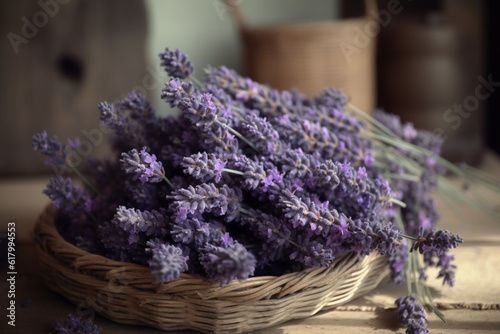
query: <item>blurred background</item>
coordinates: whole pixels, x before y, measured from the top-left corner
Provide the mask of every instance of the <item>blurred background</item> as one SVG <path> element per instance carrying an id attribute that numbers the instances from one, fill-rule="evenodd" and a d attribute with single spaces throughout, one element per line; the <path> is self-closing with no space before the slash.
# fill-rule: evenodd
<path id="1" fill-rule="evenodd" d="M 1 53 L 0 100 L 0 146 L 4 157 L 0 161 L 0 178 L 10 178 L 54 172 L 43 164 L 43 158 L 31 149 L 32 134 L 46 130 L 50 136 L 57 134 L 62 141 L 78 136 L 89 143 L 82 155 L 106 154 L 105 131 L 99 124 L 98 101 L 116 102 L 132 90 L 146 94 L 160 114 L 173 113 L 159 97 L 168 75 L 159 67 L 158 55 L 165 47 L 178 48 L 189 55 L 195 66 L 197 78 L 203 78 L 203 67 L 226 65 L 256 80 L 281 89 L 296 88 L 309 95 L 317 94 L 325 86 L 341 88 L 353 104 L 368 112 L 375 108 L 382 108 L 435 133 L 445 139 L 444 155 L 451 160 L 479 164 L 487 148 L 500 153 L 499 124 L 500 73 L 498 63 L 498 21 L 493 18 L 499 6 L 495 0 L 349 0 L 232 0 L 187 0 L 183 1 L 139 0 L 54 0 L 26 1 L 3 0 L 0 4 Z"/>

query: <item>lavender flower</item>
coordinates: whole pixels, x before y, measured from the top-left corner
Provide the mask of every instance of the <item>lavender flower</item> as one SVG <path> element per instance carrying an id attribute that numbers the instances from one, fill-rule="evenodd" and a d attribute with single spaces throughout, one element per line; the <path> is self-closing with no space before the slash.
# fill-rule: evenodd
<path id="1" fill-rule="evenodd" d="M 100 334 L 102 329 L 97 326 L 93 324 L 92 320 L 83 321 L 82 317 L 78 317 L 68 314 L 65 319 L 60 318 L 52 324 L 51 329 L 51 334 Z"/>
<path id="2" fill-rule="evenodd" d="M 165 100 L 172 107 L 186 108 L 189 101 L 191 97 L 199 92 L 193 85 L 191 81 L 185 82 L 181 81 L 175 77 L 167 83 L 162 91 L 161 98 Z"/>
<path id="3" fill-rule="evenodd" d="M 343 110 L 348 102 L 348 98 L 341 90 L 331 87 L 322 91 L 317 99 L 317 103 L 324 106 L 338 110 Z"/>
<path id="4" fill-rule="evenodd" d="M 123 206 L 119 206 L 113 219 L 114 223 L 125 231 L 130 232 L 131 236 L 129 239 L 129 242 L 136 239 L 130 239 L 136 237 L 138 233 L 142 232 L 149 236 L 153 235 L 157 237 L 166 235 L 167 221 L 164 213 L 154 210 L 148 211 L 146 210 L 142 211 L 131 208 L 127 208 Z"/>
<path id="5" fill-rule="evenodd" d="M 215 154 L 208 154 L 205 152 L 201 152 L 184 158 L 181 165 L 184 169 L 184 173 L 188 174 L 196 178 L 201 180 L 202 182 L 206 182 L 212 179 L 215 179 L 215 182 L 219 182 L 221 178 L 223 169 L 227 163 L 217 158 Z"/>
<path id="6" fill-rule="evenodd" d="M 389 257 L 387 261 L 391 270 L 391 279 L 394 283 L 398 285 L 405 281 L 406 277 L 404 267 L 406 263 L 408 256 L 407 247 L 407 243 L 406 239 L 402 239 L 401 246 L 393 253 Z"/>
<path id="7" fill-rule="evenodd" d="M 400 245 L 398 241 L 399 235 L 397 228 L 390 223 L 384 227 L 380 222 L 363 219 L 359 219 L 354 221 L 349 221 L 349 231 L 351 235 L 352 249 L 360 252 L 363 254 L 367 254 L 374 250 L 378 251 L 382 255 L 394 253 Z"/>
<path id="8" fill-rule="evenodd" d="M 52 138 L 48 138 L 46 131 L 42 132 L 34 135 L 32 141 L 32 146 L 35 151 L 41 151 L 42 154 L 48 157 L 44 164 L 50 164 L 56 166 L 63 166 L 66 164 L 68 156 L 66 146 L 62 144 L 60 144 L 56 135 Z"/>
<path id="9" fill-rule="evenodd" d="M 188 245 L 193 244 L 197 247 L 201 247 L 207 242 L 211 240 L 213 231 L 213 227 L 211 228 L 210 224 L 206 222 L 200 217 L 189 217 L 186 219 L 180 220 L 173 225 L 171 231 L 170 231 L 172 238 L 175 242 L 186 244 Z"/>
<path id="10" fill-rule="evenodd" d="M 72 217 L 77 216 L 84 212 L 90 212 L 91 208 L 91 198 L 88 190 L 82 189 L 72 185 L 72 182 L 70 178 L 64 178 L 59 176 L 55 178 L 51 178 L 46 189 L 42 192 L 45 194 L 52 200 L 54 207 Z"/>
<path id="11" fill-rule="evenodd" d="M 181 79 L 184 79 L 190 76 L 194 71 L 193 65 L 188 59 L 187 55 L 183 53 L 178 49 L 173 50 L 175 51 L 170 51 L 167 46 L 164 53 L 160 53 L 159 56 L 162 61 L 161 64 L 165 69 L 169 76 L 174 77 Z"/>
<path id="12" fill-rule="evenodd" d="M 332 250 L 327 247 L 321 242 L 320 242 L 299 236 L 297 239 L 297 246 L 294 252 L 291 253 L 289 258 L 303 264 L 308 268 L 313 267 L 327 267 L 334 261 L 335 257 Z"/>
<path id="13" fill-rule="evenodd" d="M 102 102 L 97 106 L 100 111 L 100 117 L 102 124 L 114 130 L 117 135 L 123 134 L 128 126 L 128 121 L 125 116 L 120 110 L 116 110 L 112 103 Z"/>
<path id="14" fill-rule="evenodd" d="M 147 152 L 147 147 L 145 147 L 139 152 L 135 149 L 130 150 L 132 151 L 122 153 L 122 158 L 120 161 L 122 165 L 122 169 L 128 174 L 133 174 L 133 179 L 135 180 L 139 179 L 143 183 L 149 182 L 154 183 L 161 182 L 165 176 L 165 172 L 163 168 L 162 163 L 157 161 L 156 156 Z"/>
<path id="15" fill-rule="evenodd" d="M 429 333 L 429 329 L 427 327 L 426 319 L 426 315 L 423 307 L 418 303 L 416 298 L 412 296 L 408 296 L 406 297 L 402 297 L 397 299 L 395 303 L 398 307 L 397 311 L 402 321 L 407 327 L 406 334 L 425 334 Z"/>
<path id="16" fill-rule="evenodd" d="M 441 268 L 437 277 L 438 278 L 443 278 L 443 285 L 447 285 L 451 287 L 455 286 L 455 275 L 456 265 L 451 264 L 451 262 L 455 259 L 454 255 L 449 255 L 445 253 L 439 256 L 439 261 L 438 259 L 437 267 L 441 267 Z"/>
<path id="17" fill-rule="evenodd" d="M 235 241 L 231 244 L 219 245 L 207 244 L 201 250 L 200 261 L 206 273 L 207 277 L 214 281 L 218 281 L 222 284 L 226 284 L 235 279 L 243 280 L 253 275 L 256 264 L 255 256 L 246 250 L 244 246 Z"/>
<path id="18" fill-rule="evenodd" d="M 146 96 L 142 94 L 133 91 L 128 93 L 126 98 L 118 103 L 122 110 L 129 110 L 131 118 L 136 120 L 140 120 L 149 125 L 153 122 L 158 121 L 154 111 L 151 104 L 146 100 Z"/>
<path id="19" fill-rule="evenodd" d="M 418 239 L 413 243 L 411 250 L 412 251 L 418 250 L 422 254 L 429 252 L 435 252 L 439 256 L 445 253 L 452 248 L 456 248 L 458 244 L 463 243 L 463 239 L 458 235 L 453 234 L 447 230 L 433 230 L 424 235 L 424 230 L 422 226 L 419 231 Z"/>
<path id="20" fill-rule="evenodd" d="M 259 117 L 255 114 L 251 114 L 245 118 L 246 122 L 242 124 L 242 134 L 256 146 L 261 153 L 266 154 L 271 154 L 276 151 L 277 152 L 282 151 L 285 145 L 280 141 L 278 132 L 274 129 L 270 123 L 264 118 Z"/>
<path id="21" fill-rule="evenodd" d="M 184 256 L 182 249 L 175 246 L 162 243 L 161 244 L 149 242 L 150 250 L 153 255 L 150 261 L 148 262 L 152 273 L 158 282 L 167 282 L 176 278 L 179 278 L 181 273 L 189 269 L 187 263 L 189 256 Z"/>

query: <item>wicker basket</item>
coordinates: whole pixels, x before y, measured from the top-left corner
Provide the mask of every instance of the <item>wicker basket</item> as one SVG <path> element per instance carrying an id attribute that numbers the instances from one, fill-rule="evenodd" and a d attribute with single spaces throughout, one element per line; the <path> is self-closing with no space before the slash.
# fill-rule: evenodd
<path id="1" fill-rule="evenodd" d="M 267 84 L 274 88 L 285 90 L 296 88 L 307 95 L 312 96 L 318 95 L 324 88 L 332 86 L 341 89 L 349 98 L 351 103 L 367 112 L 371 112 L 375 106 L 376 82 L 376 36 L 368 35 L 365 31 L 367 27 L 379 23 L 368 15 L 377 12 L 376 0 L 364 0 L 365 6 L 365 17 L 341 19 L 336 21 L 313 22 L 284 24 L 268 27 L 248 27 L 238 6 L 234 6 L 233 15 L 239 29 L 244 48 L 244 73 L 255 81 Z"/>
<path id="2" fill-rule="evenodd" d="M 58 232 L 54 224 L 56 210 L 50 206 L 40 215 L 35 228 L 37 251 L 44 280 L 50 289 L 62 295 L 76 305 L 92 308 L 100 314 L 118 323 L 149 326 L 165 330 L 193 329 L 206 333 L 241 333 L 266 328 L 293 319 L 304 318 L 345 303 L 374 289 L 389 272 L 385 257 L 373 254 L 359 261 L 355 252 L 339 258 L 328 268 L 310 269 L 277 277 L 254 277 L 240 282 L 234 281 L 222 287 L 201 277 L 184 274 L 179 278 L 166 283 L 155 283 L 148 267 L 115 261 L 85 251 L 65 241 Z"/>

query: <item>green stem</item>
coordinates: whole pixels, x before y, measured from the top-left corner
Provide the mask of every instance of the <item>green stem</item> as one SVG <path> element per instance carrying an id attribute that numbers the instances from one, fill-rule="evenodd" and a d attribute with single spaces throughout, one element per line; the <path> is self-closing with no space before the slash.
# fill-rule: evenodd
<path id="1" fill-rule="evenodd" d="M 257 152 L 259 152 L 259 151 L 256 146 L 247 139 L 237 131 L 232 128 L 229 126 L 225 124 L 222 125 L 227 128 L 229 131 L 242 140 Z"/>
<path id="2" fill-rule="evenodd" d="M 163 176 L 163 180 L 173 189 L 175 189 L 175 188 L 171 182 L 172 181 L 168 180 L 165 176 Z"/>
<path id="3" fill-rule="evenodd" d="M 225 168 L 223 168 L 222 171 L 238 175 L 242 176 L 246 174 L 242 172 L 237 170 Z"/>
<path id="4" fill-rule="evenodd" d="M 399 236 L 403 237 L 410 240 L 417 241 L 418 239 L 418 238 L 411 236 L 401 233 L 399 233 Z"/>
<path id="5" fill-rule="evenodd" d="M 406 203 L 403 202 L 395 198 L 390 198 L 389 201 L 390 202 L 395 204 L 403 208 L 405 208 L 407 206 Z"/>
<path id="6" fill-rule="evenodd" d="M 85 177 L 78 169 L 73 166 L 70 165 L 70 167 L 82 180 L 85 183 L 95 192 L 98 194 L 101 194 L 101 192 Z"/>
<path id="7" fill-rule="evenodd" d="M 245 214 L 250 216 L 251 214 L 251 212 L 246 209 L 242 207 L 240 207 L 239 210 L 241 213 Z"/>

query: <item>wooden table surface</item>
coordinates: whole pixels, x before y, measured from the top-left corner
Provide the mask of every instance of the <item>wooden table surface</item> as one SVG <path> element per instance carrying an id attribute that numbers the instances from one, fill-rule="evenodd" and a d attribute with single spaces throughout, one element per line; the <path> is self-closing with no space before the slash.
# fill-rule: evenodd
<path id="1" fill-rule="evenodd" d="M 442 218 L 439 227 L 449 229 L 463 237 L 465 243 L 454 251 L 458 267 L 456 288 L 442 287 L 440 280 L 435 280 L 436 272 L 430 272 L 429 284 L 437 302 L 451 309 L 442 310 L 449 323 L 442 323 L 433 313 L 428 316 L 431 333 L 500 333 L 500 222 L 468 209 L 461 205 L 449 205 L 443 199 L 438 197 L 438 205 Z M 9 221 L 16 222 L 18 242 L 16 253 L 16 327 L 7 325 L 6 310 L 8 301 L 7 294 L 8 290 L 6 270 L 0 271 L 0 296 L 2 312 L 0 319 L 0 333 L 48 333 L 51 323 L 69 313 L 76 313 L 76 308 L 62 297 L 48 290 L 40 276 L 32 236 L 33 225 L 38 215 L 48 202 L 41 192 L 48 178 L 28 179 L 0 180 L 0 230 L 5 230 Z M 322 312 L 308 319 L 296 320 L 255 332 L 259 334 L 268 333 L 312 333 L 404 333 L 405 329 L 400 326 L 393 308 L 394 299 L 407 293 L 404 286 L 396 286 L 388 282 L 383 282 L 376 290 L 333 311 Z M 119 325 L 97 315 L 94 322 L 103 329 L 102 333 L 165 333 L 158 330 L 143 327 Z M 486 158 L 481 168 L 500 177 L 500 160 L 490 153 Z M 500 196 L 488 193 L 482 193 L 490 203 L 500 203 Z M 169 333 L 195 333 L 189 331 Z M 479 308 L 491 308 L 488 310 L 475 310 Z"/>

